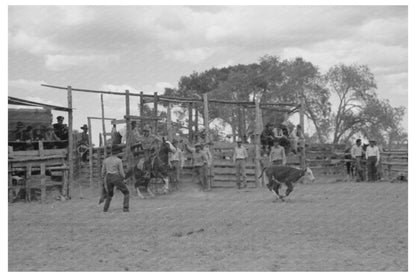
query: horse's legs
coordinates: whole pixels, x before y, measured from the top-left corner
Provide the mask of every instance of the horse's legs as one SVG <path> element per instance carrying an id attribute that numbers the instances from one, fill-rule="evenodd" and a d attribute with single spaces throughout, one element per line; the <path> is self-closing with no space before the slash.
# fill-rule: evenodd
<path id="1" fill-rule="evenodd" d="M 169 178 L 167 177 L 162 177 L 163 180 L 165 185 L 164 186 L 164 191 L 165 193 L 169 192 Z"/>
<path id="2" fill-rule="evenodd" d="M 141 197 L 139 198 L 144 199 L 145 198 L 141 193 L 139 187 L 140 186 L 136 186 L 136 189 L 138 197 Z"/>
<path id="3" fill-rule="evenodd" d="M 147 179 L 145 182 L 146 189 L 150 196 L 150 197 L 154 198 L 155 196 L 150 188 L 150 184 L 148 183 L 150 183 L 150 179 Z"/>

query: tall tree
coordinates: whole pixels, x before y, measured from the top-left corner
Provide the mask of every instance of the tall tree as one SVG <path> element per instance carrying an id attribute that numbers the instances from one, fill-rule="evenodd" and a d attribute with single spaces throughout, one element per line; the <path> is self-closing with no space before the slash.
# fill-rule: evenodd
<path id="1" fill-rule="evenodd" d="M 333 126 L 333 143 L 338 143 L 342 137 L 346 135 L 346 133 L 355 128 L 362 120 L 357 114 L 362 112 L 366 100 L 375 96 L 374 89 L 377 88 L 374 77 L 367 65 L 348 65 L 340 64 L 330 68 L 325 77 L 326 77 L 328 88 L 337 98 L 339 102 L 334 114 L 332 114 Z"/>

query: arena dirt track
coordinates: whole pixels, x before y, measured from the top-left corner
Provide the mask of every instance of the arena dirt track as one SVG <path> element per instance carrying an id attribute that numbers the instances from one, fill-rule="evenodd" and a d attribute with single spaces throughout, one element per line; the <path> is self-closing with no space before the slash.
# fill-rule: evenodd
<path id="1" fill-rule="evenodd" d="M 178 191 L 151 199 L 138 199 L 133 192 L 130 203 L 130 213 L 122 213 L 122 194 L 117 191 L 108 214 L 104 214 L 98 203 L 98 192 L 89 188 L 84 189 L 84 200 L 77 197 L 67 202 L 53 202 L 43 205 L 36 203 L 19 203 L 9 204 L 9 271 L 325 271 L 407 271 L 408 236 L 407 207 L 407 183 L 325 183 L 318 180 L 313 184 L 296 186 L 290 201 L 274 203 L 272 194 L 266 188 L 230 189 L 215 189 L 210 192 L 201 192 L 192 184 L 186 184 Z"/>

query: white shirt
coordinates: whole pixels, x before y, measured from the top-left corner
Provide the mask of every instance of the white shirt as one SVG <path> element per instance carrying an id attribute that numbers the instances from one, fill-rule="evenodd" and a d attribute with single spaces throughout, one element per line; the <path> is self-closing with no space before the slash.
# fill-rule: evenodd
<path id="1" fill-rule="evenodd" d="M 235 163 L 235 160 L 240 159 L 244 159 L 248 158 L 248 154 L 246 148 L 244 146 L 238 147 L 239 146 L 235 147 L 234 151 L 233 160 Z"/>
<path id="2" fill-rule="evenodd" d="M 368 146 L 366 149 L 366 159 L 368 159 L 368 157 L 375 156 L 377 157 L 377 161 L 379 161 L 380 156 L 379 149 L 377 146 L 371 147 L 372 146 Z"/>
<path id="3" fill-rule="evenodd" d="M 359 147 L 356 143 L 355 145 L 352 146 L 351 150 L 351 154 L 352 158 L 361 157 L 363 152 L 361 144 Z"/>

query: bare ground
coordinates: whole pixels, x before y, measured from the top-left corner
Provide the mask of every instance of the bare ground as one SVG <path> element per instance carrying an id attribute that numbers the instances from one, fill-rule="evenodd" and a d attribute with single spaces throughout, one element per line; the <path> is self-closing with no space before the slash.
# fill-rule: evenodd
<path id="1" fill-rule="evenodd" d="M 177 192 L 143 200 L 131 195 L 129 213 L 122 213 L 122 194 L 117 192 L 108 213 L 104 214 L 98 203 L 98 190 L 94 188 L 84 189 L 84 198 L 75 197 L 67 202 L 53 202 L 43 205 L 36 203 L 15 203 L 9 205 L 9 271 L 408 271 L 408 244 L 407 183 L 330 183 L 318 180 L 313 184 L 297 186 L 288 202 L 272 203 L 273 195 L 266 188 L 230 189 L 215 189 L 210 192 L 201 192 L 192 183 L 185 183 Z"/>

